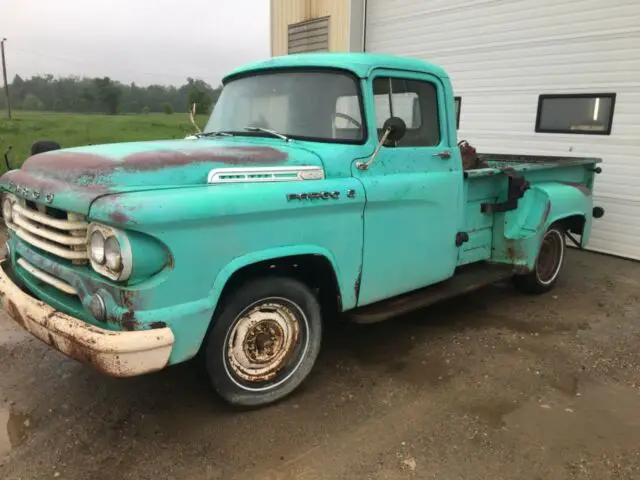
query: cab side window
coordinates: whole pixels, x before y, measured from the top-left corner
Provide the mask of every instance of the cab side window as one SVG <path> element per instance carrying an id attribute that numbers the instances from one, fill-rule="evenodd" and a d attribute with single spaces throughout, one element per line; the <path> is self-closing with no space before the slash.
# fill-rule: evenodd
<path id="1" fill-rule="evenodd" d="M 431 82 L 387 77 L 377 77 L 373 82 L 373 88 L 378 136 L 379 140 L 384 133 L 382 127 L 385 121 L 392 116 L 401 118 L 407 125 L 406 135 L 398 143 L 398 147 L 434 146 L 440 144 L 440 130 L 438 114 L 437 93 L 436 87 Z"/>

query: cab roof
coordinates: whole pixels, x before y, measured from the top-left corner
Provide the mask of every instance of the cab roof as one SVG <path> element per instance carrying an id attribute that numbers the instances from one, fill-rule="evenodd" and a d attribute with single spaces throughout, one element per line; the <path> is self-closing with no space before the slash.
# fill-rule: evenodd
<path id="1" fill-rule="evenodd" d="M 438 66 L 418 59 L 391 55 L 367 53 L 354 53 L 332 52 L 330 53 L 303 53 L 275 57 L 247 64 L 233 70 L 223 78 L 223 84 L 234 77 L 258 71 L 274 69 L 284 69 L 301 67 L 335 68 L 349 71 L 361 78 L 367 78 L 375 68 L 383 68 L 428 73 L 444 78 L 449 78 L 445 70 Z"/>

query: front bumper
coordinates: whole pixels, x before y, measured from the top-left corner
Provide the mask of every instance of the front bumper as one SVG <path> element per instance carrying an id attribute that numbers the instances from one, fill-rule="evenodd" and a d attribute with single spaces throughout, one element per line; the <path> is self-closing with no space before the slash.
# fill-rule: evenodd
<path id="1" fill-rule="evenodd" d="M 174 342 L 174 336 L 170 328 L 134 331 L 113 331 L 102 329 L 63 313 L 32 297 L 19 288 L 7 274 L 4 267 L 7 262 L 1 262 L 0 267 L 0 298 L 7 313 L 19 324 L 36 337 L 69 357 L 90 365 L 97 370 L 116 377 L 129 377 L 160 370 L 167 365 Z"/>

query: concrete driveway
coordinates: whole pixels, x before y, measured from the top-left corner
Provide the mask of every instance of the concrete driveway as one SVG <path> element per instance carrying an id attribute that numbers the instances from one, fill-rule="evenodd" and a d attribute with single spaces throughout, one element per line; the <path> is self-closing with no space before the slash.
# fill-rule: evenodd
<path id="1" fill-rule="evenodd" d="M 640 264 L 590 253 L 571 251 L 561 283 L 551 295 L 530 298 L 516 293 L 508 286 L 495 286 L 398 320 L 371 326 L 336 325 L 329 328 L 315 372 L 295 395 L 272 407 L 250 412 L 233 411 L 218 402 L 188 364 L 145 377 L 123 380 L 106 378 L 64 357 L 19 331 L 2 312 L 0 321 L 0 478 L 5 479 L 302 479 L 607 479 L 639 479 L 640 471 Z"/>

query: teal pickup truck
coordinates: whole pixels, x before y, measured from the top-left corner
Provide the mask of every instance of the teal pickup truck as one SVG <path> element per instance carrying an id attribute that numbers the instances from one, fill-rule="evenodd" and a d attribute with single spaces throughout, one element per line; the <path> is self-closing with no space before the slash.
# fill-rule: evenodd
<path id="1" fill-rule="evenodd" d="M 288 395 L 308 376 L 319 353 L 324 325 L 338 317 L 361 323 L 381 321 L 511 276 L 516 289 L 535 295 L 554 287 L 563 265 L 567 240 L 582 248 L 588 241 L 593 218 L 603 216 L 603 208 L 593 206 L 592 191 L 599 159 L 475 153 L 473 146 L 457 140 L 454 92 L 445 70 L 421 60 L 371 54 L 303 54 L 270 59 L 237 69 L 224 78 L 222 93 L 204 130 L 188 139 L 99 145 L 53 150 L 31 156 L 18 168 L 1 176 L 3 217 L 9 232 L 0 277 L 0 294 L 7 313 L 33 335 L 67 355 L 113 376 L 135 376 L 195 358 L 201 359 L 215 390 L 229 403 L 240 406 L 262 406 Z"/>

